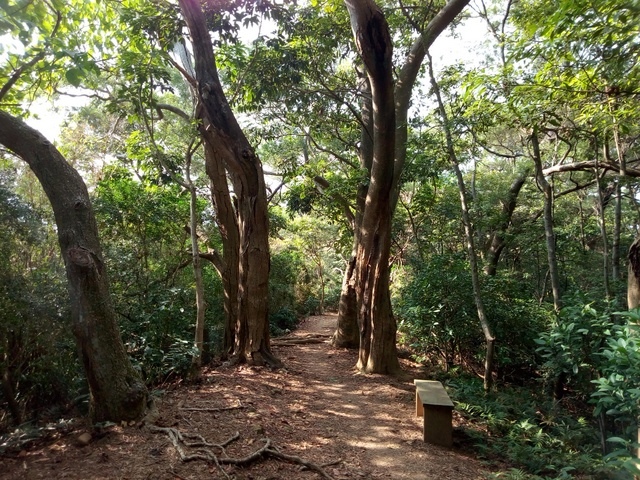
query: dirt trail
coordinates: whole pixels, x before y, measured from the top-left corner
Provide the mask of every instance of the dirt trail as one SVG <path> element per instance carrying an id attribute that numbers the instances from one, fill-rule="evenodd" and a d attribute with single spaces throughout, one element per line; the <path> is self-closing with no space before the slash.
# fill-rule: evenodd
<path id="1" fill-rule="evenodd" d="M 417 479 L 466 479 L 483 478 L 487 472 L 478 461 L 458 452 L 424 444 L 422 440 L 422 419 L 415 417 L 413 377 L 420 375 L 415 365 L 404 362 L 407 381 L 391 379 L 385 376 L 358 374 L 354 369 L 357 354 L 344 350 L 334 350 L 328 343 L 281 348 L 287 352 L 286 360 L 293 368 L 304 373 L 301 395 L 309 404 L 308 409 L 314 414 L 318 431 L 333 431 L 336 437 L 332 438 L 338 449 L 356 452 L 361 468 L 372 478 Z M 330 334 L 335 330 L 336 316 L 312 316 L 292 336 L 302 337 L 311 333 Z"/>
<path id="2" fill-rule="evenodd" d="M 209 442 L 220 443 L 238 433 L 240 438 L 225 449 L 228 457 L 241 458 L 260 448 L 266 436 L 284 453 L 301 457 L 318 465 L 329 463 L 324 469 L 334 479 L 466 480 L 485 478 L 487 472 L 479 461 L 455 449 L 449 450 L 422 443 L 422 421 L 414 415 L 414 391 L 412 378 L 420 376 L 419 369 L 409 362 L 403 362 L 406 380 L 399 380 L 377 375 L 361 375 L 354 370 L 356 352 L 333 349 L 328 342 L 273 347 L 285 364 L 285 369 L 274 371 L 265 368 L 221 366 L 205 372 L 199 385 L 175 385 L 161 393 L 155 424 L 201 435 Z M 79 427 L 75 431 L 0 458 L 0 479 L 135 479 L 184 480 L 233 478 L 237 480 L 287 480 L 320 478 L 316 473 L 301 469 L 299 465 L 268 458 L 242 467 L 226 465 L 223 472 L 214 464 L 197 460 L 185 463 L 181 461 L 175 447 L 166 435 L 136 426 L 110 426 L 101 433 L 93 432 L 92 441 L 82 447 L 77 438 L 85 430 Z M 332 334 L 337 317 L 328 315 L 312 317 L 286 338 L 293 339 Z"/>

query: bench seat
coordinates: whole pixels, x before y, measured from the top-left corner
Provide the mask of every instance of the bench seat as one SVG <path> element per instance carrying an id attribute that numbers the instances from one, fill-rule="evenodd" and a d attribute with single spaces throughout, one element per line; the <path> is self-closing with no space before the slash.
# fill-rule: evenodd
<path id="1" fill-rule="evenodd" d="M 434 444 L 450 448 L 453 443 L 452 435 L 453 431 L 452 422 L 452 413 L 454 406 L 446 391 L 441 383 L 437 381 L 415 379 L 414 383 L 416 387 L 416 416 L 422 416 L 424 420 L 423 433 L 425 442 Z"/>

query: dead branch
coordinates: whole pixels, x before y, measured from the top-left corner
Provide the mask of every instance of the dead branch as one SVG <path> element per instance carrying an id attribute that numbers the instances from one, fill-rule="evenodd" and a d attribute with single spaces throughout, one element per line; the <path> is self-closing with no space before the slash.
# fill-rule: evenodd
<path id="1" fill-rule="evenodd" d="M 286 336 L 275 339 L 272 339 L 271 344 L 278 346 L 286 346 L 306 344 L 317 344 L 326 342 L 331 336 L 327 334 L 308 334 L 300 336 L 291 336 L 293 337 Z"/>

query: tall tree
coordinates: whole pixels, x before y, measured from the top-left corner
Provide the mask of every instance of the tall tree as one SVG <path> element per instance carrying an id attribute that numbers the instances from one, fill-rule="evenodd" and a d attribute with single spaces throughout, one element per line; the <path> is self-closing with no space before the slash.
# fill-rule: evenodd
<path id="1" fill-rule="evenodd" d="M 279 361 L 271 352 L 269 336 L 268 301 L 269 254 L 267 198 L 262 165 L 252 146 L 241 129 L 224 93 L 218 74 L 212 41 L 202 7 L 197 0 L 180 0 L 179 5 L 189 30 L 195 62 L 195 77 L 197 84 L 198 108 L 202 121 L 201 128 L 205 139 L 211 149 L 211 154 L 223 162 L 231 178 L 237 201 L 236 212 L 239 230 L 238 308 L 236 321 L 234 354 L 238 359 L 252 363 L 278 365 Z"/>
<path id="2" fill-rule="evenodd" d="M 493 385 L 495 342 L 496 340 L 485 310 L 479 275 L 479 270 L 476 249 L 476 242 L 470 212 L 467 189 L 454 143 L 450 120 L 442 98 L 440 87 L 435 78 L 431 56 L 427 52 L 428 60 L 427 64 L 431 85 L 435 96 L 443 130 L 445 134 L 447 154 L 457 180 L 468 254 L 474 298 L 478 317 L 486 341 L 484 382 L 484 390 L 489 391 Z"/>
<path id="3" fill-rule="evenodd" d="M 371 90 L 373 108 L 373 156 L 370 185 L 367 191 L 362 223 L 359 227 L 359 243 L 356 250 L 355 277 L 355 287 L 358 305 L 358 321 L 360 336 L 358 368 L 369 373 L 392 373 L 399 369 L 396 347 L 396 324 L 392 313 L 389 290 L 389 257 L 391 237 L 391 220 L 392 214 L 391 195 L 392 191 L 395 143 L 395 105 L 393 91 L 392 57 L 393 49 L 388 24 L 380 8 L 371 0 L 346 0 L 356 45 L 366 68 Z"/>
<path id="4" fill-rule="evenodd" d="M 389 208 L 384 207 L 378 212 L 365 206 L 360 216 L 355 216 L 363 222 L 370 222 L 369 215 L 393 215 L 399 196 L 400 178 L 406 162 L 408 130 L 408 114 L 413 90 L 418 78 L 421 67 L 428 49 L 439 35 L 453 22 L 456 17 L 469 2 L 469 0 L 450 0 L 429 22 L 423 30 L 419 32 L 408 52 L 405 61 L 399 69 L 398 76 L 389 89 L 385 88 L 383 95 L 388 98 L 381 100 L 372 95 L 373 127 L 368 129 L 367 123 L 363 121 L 363 146 L 371 141 L 371 151 L 375 152 L 382 137 L 376 136 L 375 125 L 375 114 L 380 107 L 375 101 L 388 101 L 389 96 L 394 104 L 393 122 L 388 124 L 394 133 L 394 151 L 393 156 L 383 161 L 391 163 L 391 168 L 382 175 L 390 175 L 391 190 L 388 194 Z M 354 297 L 344 297 L 340 299 L 345 305 L 338 319 L 338 327 L 333 341 L 338 344 L 351 344 L 350 338 L 341 338 L 342 332 L 349 332 L 354 330 L 352 326 L 357 318 L 347 315 L 351 312 L 362 312 L 359 298 L 356 308 L 346 306 Z M 357 46 L 361 55 L 373 55 L 374 50 L 363 52 L 362 48 L 382 48 L 378 42 L 368 45 L 360 45 L 357 39 L 358 34 L 354 31 Z M 354 5 L 348 8 L 353 24 L 354 13 L 371 9 L 371 5 Z M 365 190 L 381 180 L 371 170 Z M 373 297 L 377 295 L 388 295 L 388 293 L 368 291 L 366 297 Z M 371 78 L 370 67 L 365 59 L 365 63 L 370 84 Z M 355 232 L 363 232 L 362 224 L 356 223 Z M 348 285 L 356 283 L 351 279 L 345 277 L 344 284 Z M 395 334 L 395 327 L 386 331 L 387 335 Z M 352 271 L 357 279 L 357 267 Z M 362 331 L 362 319 L 357 320 Z M 363 120 L 367 118 L 363 109 Z M 344 293 L 348 294 L 349 290 L 345 288 Z M 352 272 L 348 269 L 345 276 Z M 372 284 L 366 288 L 373 288 Z M 376 335 L 382 333 L 377 330 Z M 395 325 L 395 321 L 389 323 Z"/>
<path id="5" fill-rule="evenodd" d="M 373 118 L 372 130 L 367 132 L 372 142 L 372 160 L 361 223 L 355 226 L 359 236 L 353 273 L 358 308 L 343 310 L 347 312 L 356 311 L 360 337 L 359 367 L 368 372 L 389 373 L 398 368 L 395 346 L 396 323 L 391 310 L 389 295 L 389 257 L 391 220 L 399 195 L 400 176 L 406 162 L 408 111 L 412 92 L 428 48 L 438 36 L 455 18 L 467 4 L 469 0 L 450 0 L 419 34 L 410 50 L 395 83 L 392 72 L 392 44 L 386 20 L 380 8 L 372 1 L 345 1 L 350 17 L 356 46 L 365 66 L 371 90 Z M 347 325 L 355 319 L 340 315 L 334 342 L 340 343 L 339 333 L 354 330 Z"/>

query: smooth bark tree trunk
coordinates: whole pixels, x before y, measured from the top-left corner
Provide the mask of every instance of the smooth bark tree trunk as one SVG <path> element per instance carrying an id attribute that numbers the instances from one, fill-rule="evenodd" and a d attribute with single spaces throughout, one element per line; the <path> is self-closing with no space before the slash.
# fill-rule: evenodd
<path id="1" fill-rule="evenodd" d="M 544 200 L 544 209 L 543 213 L 548 265 L 554 304 L 554 309 L 558 312 L 562 308 L 561 291 L 559 273 L 557 262 L 556 247 L 553 216 L 553 192 L 551 186 L 546 179 L 543 171 L 542 162 L 537 129 L 535 127 L 529 138 L 532 144 L 533 156 L 536 172 L 536 178 L 539 186 L 543 192 Z"/>
<path id="2" fill-rule="evenodd" d="M 387 23 L 382 12 L 372 0 L 345 0 L 357 49 L 364 63 L 372 93 L 373 115 L 373 159 L 370 182 L 368 187 L 360 232 L 360 239 L 356 253 L 355 276 L 355 287 L 358 304 L 358 323 L 360 335 L 359 357 L 357 367 L 367 373 L 393 373 L 399 370 L 396 343 L 396 323 L 392 313 L 389 288 L 389 259 L 391 239 L 391 222 L 392 218 L 391 193 L 394 172 L 393 168 L 395 137 L 395 109 L 392 68 L 392 44 Z"/>
<path id="3" fill-rule="evenodd" d="M 485 358 L 484 385 L 485 391 L 490 391 L 493 386 L 493 377 L 495 353 L 495 337 L 487 317 L 483 302 L 473 228 L 467 198 L 467 191 L 455 149 L 448 116 L 442 98 L 439 86 L 435 78 L 431 59 L 429 55 L 428 68 L 431 84 L 436 98 L 446 140 L 448 157 L 456 175 L 458 187 L 470 269 L 472 285 L 478 318 L 485 338 L 486 347 Z"/>
<path id="4" fill-rule="evenodd" d="M 268 308 L 268 284 L 270 261 L 269 255 L 267 198 L 262 165 L 235 118 L 222 89 L 216 66 L 212 43 L 200 2 L 196 0 L 180 0 L 179 4 L 191 36 L 197 84 L 199 105 L 210 126 L 210 134 L 205 137 L 217 158 L 221 159 L 230 175 L 237 201 L 236 210 L 239 231 L 238 312 L 235 329 L 234 357 L 241 361 L 259 365 L 280 365 L 280 361 L 271 352 L 269 333 Z"/>
<path id="5" fill-rule="evenodd" d="M 106 266 L 103 260 L 96 222 L 87 189 L 81 177 L 66 161 L 57 149 L 41 134 L 21 121 L 0 110 L 0 143 L 27 162 L 41 184 L 53 208 L 62 256 L 64 261 L 72 310 L 72 326 L 81 359 L 90 389 L 90 417 L 93 422 L 132 420 L 139 418 L 146 409 L 147 390 L 139 375 L 133 368 L 127 356 L 119 332 L 111 300 Z"/>

